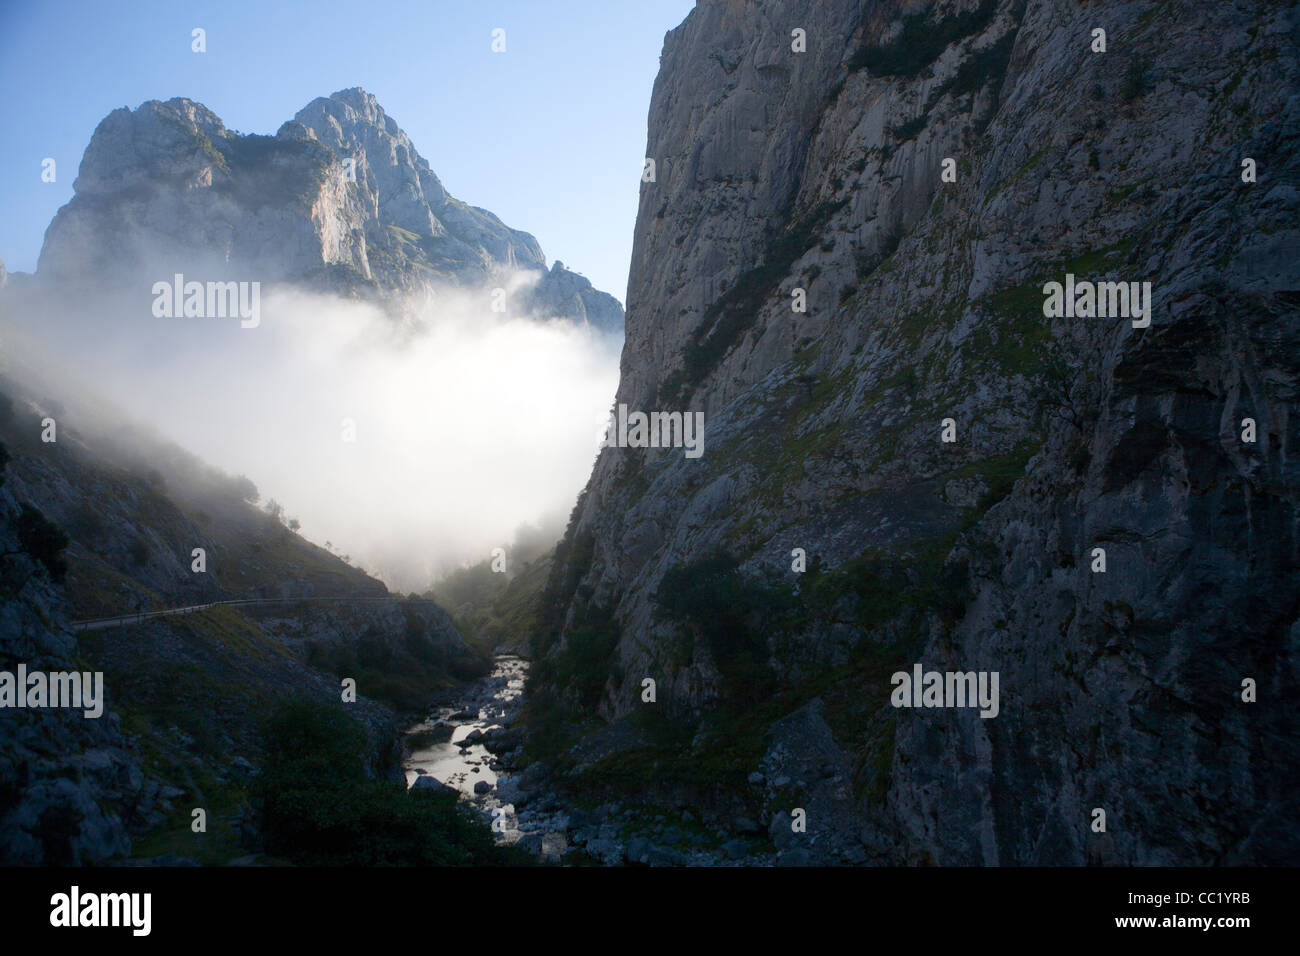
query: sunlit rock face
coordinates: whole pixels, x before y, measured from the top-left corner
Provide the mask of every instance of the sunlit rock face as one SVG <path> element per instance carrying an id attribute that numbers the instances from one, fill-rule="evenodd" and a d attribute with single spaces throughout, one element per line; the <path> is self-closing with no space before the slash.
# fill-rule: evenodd
<path id="1" fill-rule="evenodd" d="M 795 800 L 810 811 L 805 849 L 821 860 L 967 864 L 1194 864 L 1299 862 L 1297 736 L 1274 702 L 1297 677 L 1298 419 L 1300 273 L 1296 145 L 1300 124 L 1294 8 L 1194 2 L 1168 10 L 1121 2 L 1088 3 L 702 2 L 666 40 L 650 110 L 647 148 L 656 176 L 641 187 L 618 401 L 633 409 L 706 411 L 705 454 L 692 460 L 678 448 L 604 448 L 569 529 L 548 594 L 532 693 L 565 702 L 567 720 L 621 721 L 646 709 L 643 680 L 656 680 L 656 718 L 677 722 L 682 766 L 726 766 L 710 784 L 669 794 L 672 773 L 656 763 L 666 800 L 706 806 L 724 827 L 742 807 L 784 833 Z M 999 715 L 891 707 L 890 676 L 920 661 L 929 669 L 1000 673 Z M 1067 278 L 1153 283 L 1149 327 L 1122 317 L 1046 317 L 1043 286 Z M 661 592 L 691 593 L 695 615 L 670 612 Z M 718 645 L 716 620 L 750 595 L 730 620 L 732 646 Z M 1108 30 L 1106 52 L 1094 52 L 1096 27 Z M 1245 679 L 1256 682 L 1258 703 L 1242 700 Z M 1258 165 L 1257 181 L 1243 180 L 1245 157 Z M 631 761 L 636 735 L 618 745 Z"/>
<path id="2" fill-rule="evenodd" d="M 536 238 L 450 196 L 408 137 L 368 92 L 354 88 L 312 101 L 272 137 L 231 132 L 208 108 L 182 97 L 114 111 L 100 123 L 83 157 L 72 200 L 60 210 L 48 229 L 38 265 L 41 279 L 70 286 L 134 283 L 140 275 L 164 278 L 176 272 L 299 284 L 390 301 L 407 300 L 446 285 L 473 287 L 503 285 L 517 272 L 537 273 L 536 285 L 526 284 L 508 311 L 569 318 L 611 333 L 621 333 L 623 313 L 617 300 L 557 263 L 550 270 Z"/>

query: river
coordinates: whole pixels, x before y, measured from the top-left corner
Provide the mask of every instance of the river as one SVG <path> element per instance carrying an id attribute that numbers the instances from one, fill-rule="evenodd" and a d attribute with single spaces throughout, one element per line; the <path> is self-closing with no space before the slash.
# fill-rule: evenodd
<path id="1" fill-rule="evenodd" d="M 592 860 L 606 865 L 695 866 L 739 866 L 770 865 L 776 860 L 770 843 L 747 827 L 751 834 L 740 838 L 720 826 L 705 827 L 687 807 L 676 811 L 631 800 L 580 807 L 550 789 L 546 775 L 536 766 L 514 773 L 507 769 L 520 763 L 518 730 L 513 730 L 521 708 L 528 662 L 517 656 L 497 656 L 490 674 L 460 690 L 453 704 L 438 705 L 426 719 L 407 729 L 409 757 L 403 762 L 408 786 L 454 787 L 462 801 L 489 821 L 499 843 L 517 844 L 544 861 L 559 861 L 571 850 L 578 850 Z"/>
<path id="2" fill-rule="evenodd" d="M 412 786 L 424 775 L 461 792 L 461 799 L 490 821 L 498 843 L 517 843 L 542 858 L 557 859 L 568 849 L 566 837 L 567 816 L 550 803 L 527 809 L 517 808 L 514 800 L 524 800 L 517 780 L 503 768 L 501 759 L 480 742 L 491 735 L 503 735 L 514 723 L 520 710 L 528 663 L 520 657 L 504 655 L 496 657 L 491 674 L 467 687 L 453 704 L 439 706 L 423 721 L 407 729 L 409 755 L 404 762 L 407 785 Z M 429 735 L 446 736 L 450 728 L 449 739 L 429 741 Z"/>

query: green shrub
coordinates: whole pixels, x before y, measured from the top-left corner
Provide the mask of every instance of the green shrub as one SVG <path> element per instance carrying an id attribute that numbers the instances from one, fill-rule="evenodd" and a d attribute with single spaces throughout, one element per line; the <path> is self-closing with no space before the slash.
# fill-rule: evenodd
<path id="1" fill-rule="evenodd" d="M 981 32 L 992 20 L 997 8 L 997 0 L 983 0 L 975 10 L 964 11 L 943 19 L 937 24 L 929 22 L 926 13 L 921 13 L 904 18 L 902 30 L 894 39 L 882 45 L 862 47 L 850 61 L 849 68 L 852 73 L 866 68 L 875 76 L 914 77 L 931 64 L 953 43 Z"/>
<path id="2" fill-rule="evenodd" d="M 692 334 L 686 345 L 683 371 L 660 387 L 660 400 L 668 405 L 684 397 L 682 393 L 699 384 L 741 340 L 745 332 L 752 327 L 761 308 L 788 274 L 794 262 L 818 244 L 827 222 L 848 200 L 822 202 L 800 216 L 788 221 L 768 245 L 759 263 L 739 276 L 734 285 L 707 308 L 700 324 Z"/>
<path id="3" fill-rule="evenodd" d="M 778 628 L 794 613 L 797 603 L 790 588 L 768 584 L 741 574 L 736 557 L 720 551 L 667 571 L 653 599 L 664 618 L 688 630 L 705 643 L 724 680 L 724 693 L 736 704 L 753 704 L 763 699 L 775 685 L 776 676 L 769 666 L 768 632 Z"/>
<path id="4" fill-rule="evenodd" d="M 617 649 L 621 631 L 609 607 L 579 602 L 574 608 L 574 616 L 562 647 L 558 647 L 536 665 L 530 685 L 546 687 L 541 693 L 565 699 L 570 706 L 561 708 L 561 712 L 575 718 L 590 714 L 598 707 L 609 677 L 617 673 Z"/>
<path id="5" fill-rule="evenodd" d="M 363 632 L 358 641 L 357 648 L 357 662 L 363 669 L 383 671 L 388 668 L 392 661 L 393 652 L 384 635 L 373 624 Z"/>
<path id="6" fill-rule="evenodd" d="M 914 139 L 925 127 L 929 118 L 925 115 L 921 115 L 896 126 L 889 127 L 889 133 L 902 143 Z"/>
<path id="7" fill-rule="evenodd" d="M 16 524 L 16 528 L 21 550 L 42 564 L 55 582 L 61 582 L 66 576 L 68 565 L 63 552 L 69 542 L 68 535 L 57 525 L 50 521 L 34 506 L 23 502 Z"/>
<path id="8" fill-rule="evenodd" d="M 976 92 L 987 84 L 993 84 L 995 101 L 1000 91 L 1017 35 L 1017 30 L 1011 30 L 995 42 L 972 54 L 961 63 L 953 77 L 931 96 L 931 104 L 946 92 L 955 96 Z"/>
<path id="9" fill-rule="evenodd" d="M 262 812 L 262 833 L 268 853 L 305 865 L 480 865 L 522 861 L 518 854 L 495 845 L 490 829 L 459 805 L 456 794 L 408 791 L 402 783 L 372 780 L 367 775 L 367 738 L 360 725 L 337 706 L 299 699 L 281 703 L 265 725 L 266 758 L 254 789 Z"/>
<path id="10" fill-rule="evenodd" d="M 585 488 L 580 494 L 571 514 L 565 535 L 556 547 L 554 560 L 544 589 L 538 603 L 536 615 L 536 628 L 530 638 L 530 649 L 535 660 L 540 660 L 559 638 L 569 606 L 577 595 L 580 583 L 590 569 L 594 556 L 594 538 L 589 532 L 580 534 L 576 532 L 577 521 L 587 494 Z"/>
<path id="11" fill-rule="evenodd" d="M 327 169 L 333 161 L 333 153 L 320 143 L 256 134 L 248 134 L 223 140 L 217 152 L 229 177 L 219 183 L 219 188 L 228 191 L 239 201 L 255 206 L 308 201 L 323 180 Z"/>

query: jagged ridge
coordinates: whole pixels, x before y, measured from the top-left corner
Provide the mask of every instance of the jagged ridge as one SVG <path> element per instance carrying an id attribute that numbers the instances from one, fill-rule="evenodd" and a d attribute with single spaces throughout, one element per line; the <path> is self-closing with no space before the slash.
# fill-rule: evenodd
<path id="1" fill-rule="evenodd" d="M 623 314 L 618 301 L 557 261 L 549 271 L 536 238 L 505 226 L 494 214 L 451 197 L 403 131 L 368 92 L 355 87 L 313 100 L 273 136 L 234 133 L 209 109 L 186 98 L 146 102 L 135 110 L 116 109 L 99 124 L 83 157 L 72 200 L 60 210 L 48 227 L 36 274 L 50 283 L 108 283 L 133 280 L 142 269 L 156 278 L 187 270 L 221 276 L 295 282 L 338 292 L 396 300 L 444 283 L 477 287 L 522 269 L 541 273 L 540 280 L 510 309 L 543 317 L 561 316 L 611 333 L 621 332 Z"/>

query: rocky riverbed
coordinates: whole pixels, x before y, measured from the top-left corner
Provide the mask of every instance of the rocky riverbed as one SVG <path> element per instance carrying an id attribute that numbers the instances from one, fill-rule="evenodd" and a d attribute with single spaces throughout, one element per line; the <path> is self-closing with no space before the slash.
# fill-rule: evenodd
<path id="1" fill-rule="evenodd" d="M 577 800 L 550 790 L 547 768 L 537 764 L 521 768 L 521 733 L 515 726 L 522 703 L 528 662 L 516 656 L 499 656 L 490 675 L 469 686 L 452 701 L 435 706 L 429 717 L 407 730 L 408 756 L 404 762 L 408 787 L 455 788 L 463 800 L 490 821 L 499 842 L 516 844 L 545 861 L 612 865 L 693 866 L 800 864 L 798 853 L 775 854 L 756 826 L 751 837 L 704 826 L 687 809 L 677 812 L 616 802 L 580 807 Z"/>
<path id="2" fill-rule="evenodd" d="M 528 775 L 508 772 L 520 762 L 519 733 L 512 728 L 521 706 L 527 662 L 515 656 L 499 656 L 490 675 L 472 684 L 452 703 L 435 706 L 429 718 L 407 730 L 409 755 L 404 762 L 408 787 L 450 787 L 459 791 L 462 799 L 490 820 L 499 842 L 516 843 L 541 857 L 559 860 L 569 848 L 566 838 L 567 816 L 551 801 L 540 800 L 520 782 Z"/>

